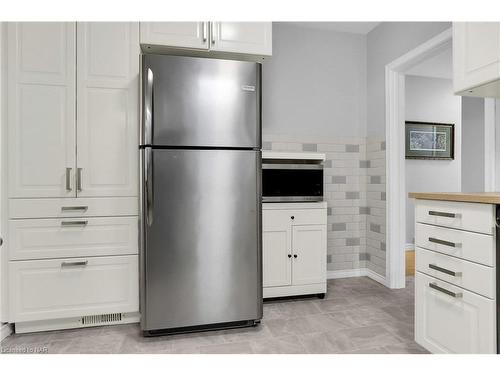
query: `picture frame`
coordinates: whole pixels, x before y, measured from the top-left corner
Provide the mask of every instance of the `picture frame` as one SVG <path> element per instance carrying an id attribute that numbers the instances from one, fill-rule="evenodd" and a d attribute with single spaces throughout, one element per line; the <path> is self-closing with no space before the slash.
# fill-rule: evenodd
<path id="1" fill-rule="evenodd" d="M 406 147 L 405 158 L 408 159 L 447 160 L 454 160 L 454 124 L 410 121 L 405 121 Z"/>

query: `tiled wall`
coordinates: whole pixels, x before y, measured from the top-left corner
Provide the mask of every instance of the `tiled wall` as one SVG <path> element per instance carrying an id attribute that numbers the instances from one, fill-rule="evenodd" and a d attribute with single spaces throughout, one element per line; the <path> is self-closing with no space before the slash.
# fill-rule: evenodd
<path id="1" fill-rule="evenodd" d="M 374 208 L 368 204 L 367 189 L 369 179 L 376 176 L 380 169 L 372 166 L 376 166 L 381 162 L 367 159 L 367 150 L 366 137 L 341 137 L 333 138 L 296 136 L 264 135 L 263 149 L 277 151 L 309 151 L 325 153 L 326 157 L 324 173 L 324 183 L 325 199 L 328 205 L 328 252 L 327 262 L 328 270 L 333 271 L 349 270 L 367 267 L 377 272 L 382 270 L 377 265 L 381 263 L 377 259 L 373 266 L 371 264 L 376 254 L 367 250 L 367 227 L 370 216 L 379 214 L 378 210 L 381 204 L 381 200 L 373 199 Z M 385 178 L 379 174 L 380 179 Z"/>
<path id="2" fill-rule="evenodd" d="M 367 152 L 366 156 L 369 164 L 367 170 L 367 183 L 366 188 L 368 212 L 367 215 L 367 268 L 383 276 L 386 274 L 386 188 L 385 179 L 386 175 L 385 154 L 385 140 L 378 138 L 369 138 L 367 140 Z"/>

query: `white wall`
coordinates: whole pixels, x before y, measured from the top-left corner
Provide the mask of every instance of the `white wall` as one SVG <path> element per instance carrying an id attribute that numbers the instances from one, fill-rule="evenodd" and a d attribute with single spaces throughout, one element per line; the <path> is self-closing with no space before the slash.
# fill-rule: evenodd
<path id="1" fill-rule="evenodd" d="M 462 97 L 462 175 L 461 190 L 465 192 L 482 192 L 485 188 L 485 116 L 484 98 Z"/>
<path id="2" fill-rule="evenodd" d="M 452 27 L 450 22 L 383 22 L 369 33 L 367 39 L 367 135 L 373 137 L 385 136 L 385 66 L 397 58 L 401 56 L 445 30 Z"/>
<path id="3" fill-rule="evenodd" d="M 319 135 L 332 136 L 365 136 L 366 130 L 366 36 L 362 35 L 315 29 L 278 22 L 273 24 L 273 57 L 263 63 L 263 105 L 263 134 L 287 134 L 315 136 Z"/>
<path id="4" fill-rule="evenodd" d="M 434 191 L 439 192 L 461 191 L 461 162 L 462 158 L 461 147 L 461 97 L 453 95 L 453 85 L 451 80 L 434 78 L 411 76 L 406 76 L 405 84 L 406 108 L 405 117 L 406 121 L 415 121 L 445 123 L 451 123 L 455 124 L 454 160 L 416 160 L 410 159 L 406 160 L 406 192 L 414 192 Z M 414 233 L 414 200 L 407 198 L 406 239 L 407 243 L 413 243 Z M 401 142 L 405 142 L 404 138 Z"/>

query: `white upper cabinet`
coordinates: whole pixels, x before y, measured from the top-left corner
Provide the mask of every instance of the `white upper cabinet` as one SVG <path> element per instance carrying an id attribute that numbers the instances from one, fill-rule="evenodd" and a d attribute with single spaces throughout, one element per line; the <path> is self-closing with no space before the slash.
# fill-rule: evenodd
<path id="1" fill-rule="evenodd" d="M 212 22 L 211 31 L 211 44 L 210 49 L 216 51 L 239 53 L 246 53 L 250 54 L 268 56 L 272 55 L 272 22 Z"/>
<path id="2" fill-rule="evenodd" d="M 77 167 L 76 176 L 77 194 L 81 197 L 104 196 L 137 196 L 138 182 L 138 142 L 139 116 L 138 112 L 139 72 L 139 23 L 107 23 L 98 22 L 94 23 L 77 23 Z"/>
<path id="3" fill-rule="evenodd" d="M 220 53 L 231 53 L 240 55 L 267 56 L 272 56 L 272 22 L 140 22 L 140 43 L 146 51 L 157 52 L 163 47 L 185 49 L 184 54 L 194 49 L 198 54 L 203 51 L 211 55 L 221 57 Z"/>
<path id="4" fill-rule="evenodd" d="M 453 25 L 453 55 L 454 89 L 455 93 L 466 96 L 493 97 L 500 97 L 500 23 L 496 22 L 455 22 Z"/>
<path id="5" fill-rule="evenodd" d="M 208 38 L 209 28 L 208 22 L 142 22 L 140 25 L 140 44 L 157 45 L 175 47 L 208 49 Z"/>
<path id="6" fill-rule="evenodd" d="M 9 23 L 7 36 L 8 42 L 8 93 L 7 97 L 8 109 L 8 191 L 9 197 L 75 197 L 74 175 L 75 171 L 75 23 L 43 23 Z"/>

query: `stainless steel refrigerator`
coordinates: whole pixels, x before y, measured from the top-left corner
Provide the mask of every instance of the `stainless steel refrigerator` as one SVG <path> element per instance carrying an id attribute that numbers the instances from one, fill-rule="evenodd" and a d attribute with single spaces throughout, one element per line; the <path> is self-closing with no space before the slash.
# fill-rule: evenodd
<path id="1" fill-rule="evenodd" d="M 261 220 L 261 67 L 258 63 L 214 59 L 159 55 L 142 55 L 142 111 L 140 151 L 141 178 L 141 327 L 144 335 L 151 335 L 259 324 L 262 314 Z"/>

